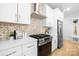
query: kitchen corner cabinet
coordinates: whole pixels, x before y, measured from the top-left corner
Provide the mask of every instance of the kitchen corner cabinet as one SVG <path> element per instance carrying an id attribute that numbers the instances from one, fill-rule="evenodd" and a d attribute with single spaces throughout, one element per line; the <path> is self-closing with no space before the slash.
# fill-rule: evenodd
<path id="1" fill-rule="evenodd" d="M 17 10 L 18 14 L 18 23 L 25 24 L 30 24 L 30 20 L 31 8 L 31 4 L 29 3 L 19 3 L 17 4 L 18 12 Z"/>
<path id="2" fill-rule="evenodd" d="M 0 3 L 0 22 L 11 22 L 16 23 L 17 19 L 17 4 L 15 3 Z"/>

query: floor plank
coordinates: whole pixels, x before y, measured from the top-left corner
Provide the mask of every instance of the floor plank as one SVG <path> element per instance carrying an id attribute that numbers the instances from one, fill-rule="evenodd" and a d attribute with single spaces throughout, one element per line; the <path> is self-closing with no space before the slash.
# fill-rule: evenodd
<path id="1" fill-rule="evenodd" d="M 53 52 L 52 52 L 50 56 L 79 56 L 79 43 L 78 42 L 74 42 L 69 40 L 64 40 L 64 44 L 62 48 L 58 49 L 57 49 Z"/>

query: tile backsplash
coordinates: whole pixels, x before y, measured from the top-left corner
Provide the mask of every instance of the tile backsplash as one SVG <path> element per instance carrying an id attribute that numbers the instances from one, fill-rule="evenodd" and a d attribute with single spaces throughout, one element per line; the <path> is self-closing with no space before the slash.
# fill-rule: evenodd
<path id="1" fill-rule="evenodd" d="M 21 30 L 27 33 L 28 34 L 33 34 L 44 33 L 45 31 L 45 27 L 44 29 L 42 20 L 38 19 L 36 19 L 32 18 L 31 20 L 31 24 L 27 25 L 17 24 L 3 23 L 0 23 L 0 40 L 6 40 L 10 33 L 11 32 L 13 32 L 15 30 Z"/>

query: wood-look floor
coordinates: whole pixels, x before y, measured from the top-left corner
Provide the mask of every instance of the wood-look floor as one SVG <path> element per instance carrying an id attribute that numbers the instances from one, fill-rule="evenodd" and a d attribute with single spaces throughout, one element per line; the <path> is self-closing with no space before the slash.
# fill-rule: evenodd
<path id="1" fill-rule="evenodd" d="M 72 41 L 68 40 L 64 40 L 64 44 L 62 48 L 58 49 L 57 49 L 51 53 L 51 56 L 79 56 L 79 43 L 77 42 Z"/>

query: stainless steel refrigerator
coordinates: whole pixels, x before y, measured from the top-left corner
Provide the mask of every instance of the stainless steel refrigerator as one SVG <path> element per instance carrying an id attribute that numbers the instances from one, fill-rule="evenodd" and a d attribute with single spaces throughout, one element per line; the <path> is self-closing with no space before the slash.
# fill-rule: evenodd
<path id="1" fill-rule="evenodd" d="M 57 20 L 57 39 L 58 37 L 57 44 L 57 48 L 61 48 L 63 45 L 63 22 L 59 20 Z"/>

